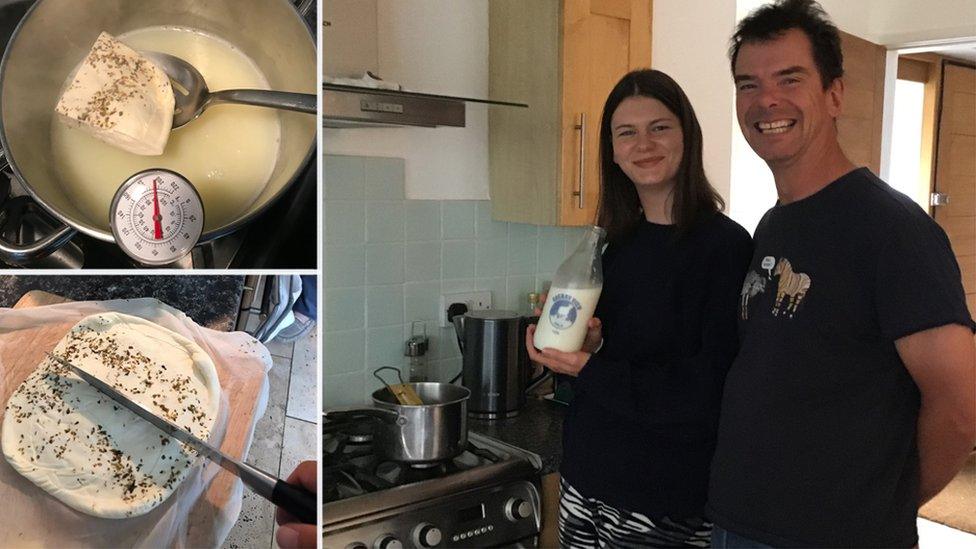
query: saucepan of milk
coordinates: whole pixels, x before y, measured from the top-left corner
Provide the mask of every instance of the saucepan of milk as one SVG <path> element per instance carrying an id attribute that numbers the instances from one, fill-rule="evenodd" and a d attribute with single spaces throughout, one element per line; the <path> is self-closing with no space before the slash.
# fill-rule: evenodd
<path id="1" fill-rule="evenodd" d="M 302 114 L 238 105 L 220 105 L 208 110 L 198 119 L 173 132 L 162 156 L 139 156 L 115 148 L 63 124 L 53 110 L 63 87 L 100 32 L 106 31 L 136 50 L 170 53 L 188 61 L 201 72 L 211 89 L 242 88 L 275 89 L 307 93 L 316 93 L 316 58 L 314 41 L 308 28 L 289 0 L 147 0 L 139 2 L 106 2 L 102 0 L 37 0 L 11 40 L 0 67 L 0 145 L 16 176 L 36 201 L 68 226 L 62 233 L 79 231 L 101 240 L 113 241 L 108 216 L 112 198 L 119 185 L 134 173 L 151 167 L 166 168 L 185 175 L 199 191 L 207 214 L 201 243 L 238 229 L 270 206 L 294 181 L 315 150 L 316 118 Z M 17 247 L 0 241 L 0 258 L 16 261 Z M 32 245 L 28 260 L 52 252 L 53 246 Z"/>

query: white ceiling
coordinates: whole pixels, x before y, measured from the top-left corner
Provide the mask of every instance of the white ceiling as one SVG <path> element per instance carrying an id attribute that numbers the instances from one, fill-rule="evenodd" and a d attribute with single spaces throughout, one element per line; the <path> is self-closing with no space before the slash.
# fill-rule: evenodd
<path id="1" fill-rule="evenodd" d="M 966 62 L 976 64 L 976 44 L 970 44 L 966 45 L 957 45 L 941 49 L 935 50 L 939 55 Z"/>

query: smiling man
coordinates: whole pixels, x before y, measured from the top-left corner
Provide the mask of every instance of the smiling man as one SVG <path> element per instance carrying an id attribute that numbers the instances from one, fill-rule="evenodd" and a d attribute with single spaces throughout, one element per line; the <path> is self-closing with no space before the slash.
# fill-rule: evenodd
<path id="1" fill-rule="evenodd" d="M 710 486 L 708 513 L 715 524 L 712 542 L 715 547 L 805 546 L 865 546 L 910 547 L 917 543 L 916 518 L 918 507 L 936 494 L 956 475 L 976 441 L 976 352 L 972 333 L 976 329 L 966 305 L 958 266 L 945 233 L 918 206 L 864 168 L 853 165 L 838 144 L 836 122 L 844 102 L 843 63 L 838 32 L 818 5 L 808 0 L 782 0 L 758 9 L 740 23 L 730 48 L 738 121 L 746 140 L 773 172 L 779 201 L 761 220 L 755 234 L 755 252 L 740 301 L 740 351 L 727 377 Z"/>

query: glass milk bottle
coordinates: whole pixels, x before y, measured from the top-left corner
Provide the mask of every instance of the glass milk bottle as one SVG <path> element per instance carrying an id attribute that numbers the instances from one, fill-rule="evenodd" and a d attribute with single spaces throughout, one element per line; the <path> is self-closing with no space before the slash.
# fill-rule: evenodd
<path id="1" fill-rule="evenodd" d="M 594 312 L 602 290 L 603 280 L 601 255 L 606 235 L 605 229 L 592 225 L 575 251 L 564 261 L 556 272 L 537 326 L 533 343 L 537 349 L 551 348 L 566 352 L 575 352 L 581 349 L 587 330 L 587 325 Z"/>

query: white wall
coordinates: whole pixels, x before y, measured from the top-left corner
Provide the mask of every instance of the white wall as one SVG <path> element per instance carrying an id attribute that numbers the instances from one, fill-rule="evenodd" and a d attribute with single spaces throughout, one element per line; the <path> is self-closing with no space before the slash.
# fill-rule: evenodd
<path id="1" fill-rule="evenodd" d="M 486 97 L 488 92 L 488 0 L 379 0 L 377 8 L 379 75 L 385 80 L 401 83 L 407 90 L 472 97 Z M 488 151 L 487 106 L 467 104 L 465 128 L 409 128 L 325 129 L 323 133 L 323 151 L 327 154 L 340 154 L 405 158 L 405 192 L 409 199 L 488 199 Z"/>
<path id="2" fill-rule="evenodd" d="M 976 37 L 976 0 L 820 0 L 821 4 L 840 28 L 867 40 L 886 46 L 899 46 L 911 43 L 945 39 Z"/>
<path id="3" fill-rule="evenodd" d="M 730 198 L 731 158 L 729 154 L 733 132 L 738 130 L 734 123 L 734 90 L 726 57 L 727 41 L 734 28 L 736 14 L 734 1 L 720 2 L 713 0 L 653 0 L 652 33 L 652 67 L 667 73 L 679 83 L 691 101 L 701 124 L 704 138 L 704 161 L 706 172 L 712 183 L 728 203 Z"/>

